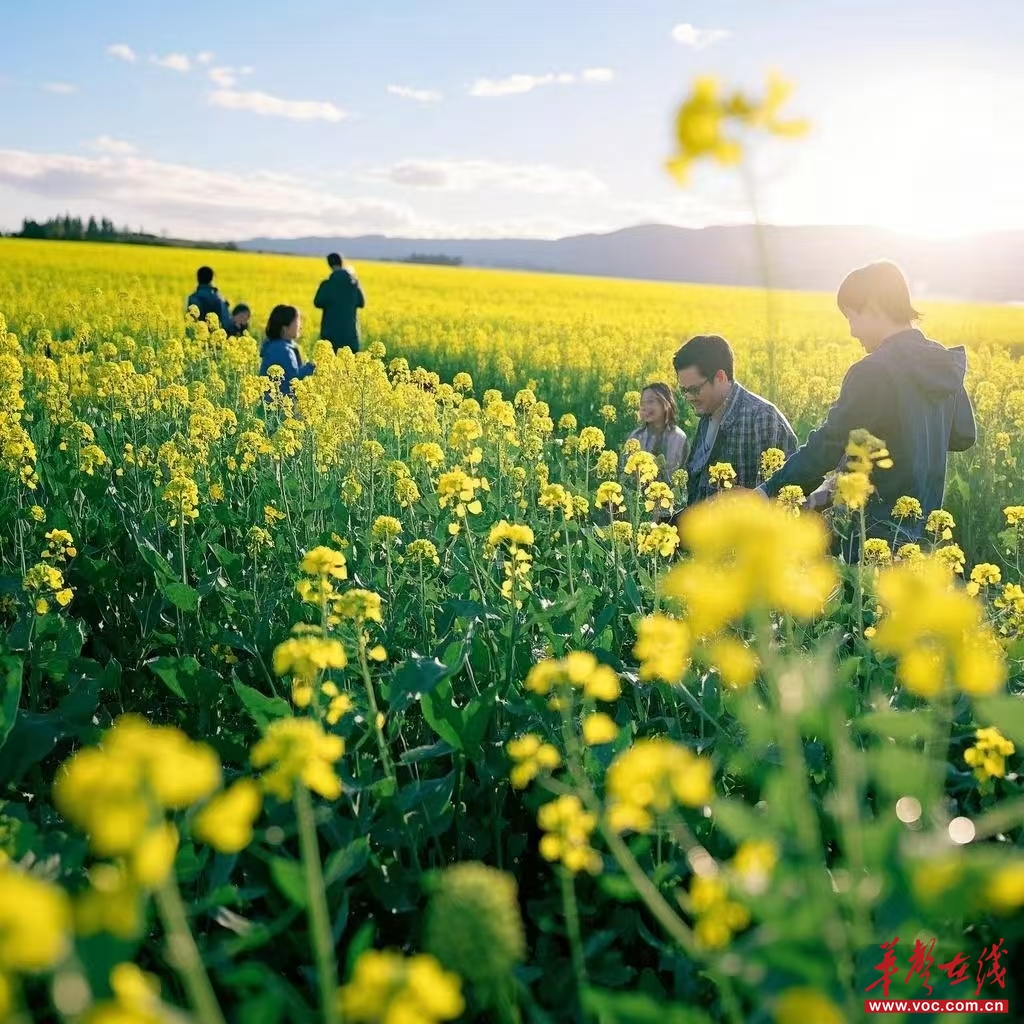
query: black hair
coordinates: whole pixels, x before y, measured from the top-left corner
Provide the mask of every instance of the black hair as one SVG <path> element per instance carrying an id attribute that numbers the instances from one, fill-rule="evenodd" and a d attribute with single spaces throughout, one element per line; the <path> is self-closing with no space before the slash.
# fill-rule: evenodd
<path id="1" fill-rule="evenodd" d="M 265 335 L 268 340 L 280 340 L 284 329 L 293 323 L 298 314 L 297 308 L 289 305 L 276 305 L 271 312 L 266 327 Z"/>
<path id="2" fill-rule="evenodd" d="M 712 380 L 720 369 L 724 371 L 730 383 L 734 378 L 734 356 L 730 344 L 720 335 L 700 335 L 692 338 L 677 351 L 673 358 L 673 368 L 677 371 L 691 366 L 696 367 L 706 379 Z"/>
<path id="3" fill-rule="evenodd" d="M 251 309 L 247 304 L 239 303 L 232 309 L 231 314 L 232 317 L 236 316 L 242 313 L 251 313 Z"/>
<path id="4" fill-rule="evenodd" d="M 330 267 L 335 268 L 341 267 L 343 264 L 343 260 L 341 255 L 335 252 L 333 252 L 327 255 L 327 262 Z"/>
<path id="5" fill-rule="evenodd" d="M 212 268 L 208 266 L 201 266 L 197 271 L 197 281 L 199 285 L 209 285 L 212 281 L 214 277 L 214 272 Z"/>

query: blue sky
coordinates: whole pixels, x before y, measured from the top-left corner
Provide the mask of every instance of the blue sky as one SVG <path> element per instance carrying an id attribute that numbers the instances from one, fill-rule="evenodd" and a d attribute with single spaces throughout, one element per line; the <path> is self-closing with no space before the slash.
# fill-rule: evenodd
<path id="1" fill-rule="evenodd" d="M 67 210 L 196 237 L 237 238 L 260 234 L 557 235 L 656 221 L 696 226 L 749 219 L 738 176 L 729 169 L 703 167 L 683 190 L 662 169 L 671 147 L 671 115 L 696 75 L 708 72 L 757 92 L 772 68 L 796 82 L 791 110 L 812 120 L 814 132 L 801 142 L 761 145 L 753 158 L 764 218 L 781 223 L 867 223 L 932 235 L 1024 226 L 1024 3 L 1014 0 L 649 0 L 470 2 L 382 0 L 372 4 L 295 0 L 291 7 L 265 0 L 215 0 L 185 16 L 177 4 L 49 0 L 44 4 L 4 4 L 5 61 L 0 72 L 0 228 Z"/>

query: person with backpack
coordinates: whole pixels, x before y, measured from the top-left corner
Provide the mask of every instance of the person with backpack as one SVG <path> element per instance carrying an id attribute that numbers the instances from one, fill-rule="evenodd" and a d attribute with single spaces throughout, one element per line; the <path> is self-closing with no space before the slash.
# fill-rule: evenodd
<path id="1" fill-rule="evenodd" d="M 230 335 L 235 332 L 235 325 L 232 319 L 229 305 L 227 301 L 213 284 L 214 270 L 208 266 L 202 266 L 197 271 L 197 289 L 186 299 L 186 310 L 194 304 L 199 310 L 199 319 L 205 322 L 207 315 L 211 313 L 215 314 L 224 330 Z"/>
<path id="2" fill-rule="evenodd" d="M 330 341 L 335 352 L 346 345 L 354 353 L 359 351 L 360 341 L 358 322 L 358 310 L 365 307 L 365 297 L 354 272 L 344 265 L 342 257 L 337 252 L 327 255 L 327 262 L 331 270 L 330 276 L 320 284 L 314 299 L 314 306 L 323 311 L 320 335 L 322 339 Z"/>

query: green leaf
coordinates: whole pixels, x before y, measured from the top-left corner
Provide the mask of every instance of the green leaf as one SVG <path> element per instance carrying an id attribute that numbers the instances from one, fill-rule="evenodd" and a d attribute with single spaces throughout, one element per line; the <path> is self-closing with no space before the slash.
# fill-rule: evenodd
<path id="1" fill-rule="evenodd" d="M 275 857 L 270 860 L 270 873 L 275 884 L 281 892 L 295 905 L 305 908 L 307 904 L 307 893 L 304 874 L 302 866 L 299 862 L 279 857 Z"/>
<path id="2" fill-rule="evenodd" d="M 875 735 L 903 741 L 909 741 L 917 739 L 931 739 L 937 735 L 937 724 L 930 710 L 905 712 L 889 711 L 872 712 L 863 715 L 855 721 L 858 727 Z"/>
<path id="3" fill-rule="evenodd" d="M 593 988 L 585 988 L 582 993 L 582 1001 L 585 1011 L 598 1016 L 602 1024 L 712 1024 L 712 1018 L 697 1008 L 664 1003 L 648 995 L 638 992 L 615 992 Z"/>
<path id="4" fill-rule="evenodd" d="M 1024 745 L 1024 698 L 1017 696 L 1002 696 L 974 700 L 976 720 L 980 726 L 995 726 L 1019 747 Z"/>
<path id="5" fill-rule="evenodd" d="M 23 663 L 21 659 L 11 656 L 1 656 L 0 661 L 0 748 L 3 746 L 16 721 L 22 686 Z"/>
<path id="6" fill-rule="evenodd" d="M 197 702 L 198 692 L 195 678 L 200 667 L 195 658 L 188 656 L 184 657 L 162 657 L 149 661 L 148 665 L 174 695 L 191 703 Z"/>
<path id="7" fill-rule="evenodd" d="M 220 564 L 228 573 L 232 573 L 238 570 L 243 564 L 242 558 L 229 550 L 218 543 L 211 543 L 209 546 Z"/>
<path id="8" fill-rule="evenodd" d="M 373 947 L 376 930 L 376 925 L 372 918 L 363 923 L 356 933 L 346 952 L 346 963 L 345 978 L 351 978 L 354 967 L 362 953 Z"/>
<path id="9" fill-rule="evenodd" d="M 183 583 L 177 581 L 161 586 L 161 591 L 168 600 L 179 610 L 190 613 L 197 612 L 200 595 L 198 591 Z"/>
<path id="10" fill-rule="evenodd" d="M 0 750 L 0 785 L 17 783 L 29 769 L 49 755 L 59 740 L 66 736 L 66 729 L 59 714 L 43 714 L 21 711 Z"/>
<path id="11" fill-rule="evenodd" d="M 369 840 L 365 837 L 360 837 L 334 853 L 327 859 L 324 870 L 325 885 L 328 887 L 337 882 L 343 882 L 362 871 L 369 859 Z"/>
<path id="12" fill-rule="evenodd" d="M 270 697 L 247 685 L 236 680 L 233 684 L 233 688 L 247 711 L 261 730 L 265 730 L 270 723 L 281 718 L 288 717 L 291 713 L 291 709 L 287 701 L 278 696 Z"/>
<path id="13" fill-rule="evenodd" d="M 460 751 L 464 750 L 460 732 L 460 718 L 458 709 L 454 707 L 451 697 L 451 686 L 446 682 L 442 686 L 422 694 L 420 700 L 425 719 L 439 737 L 455 749 Z"/>
<path id="14" fill-rule="evenodd" d="M 893 796 L 909 795 L 920 797 L 927 795 L 929 770 L 931 766 L 924 754 L 891 744 L 867 752 L 868 762 L 879 789 Z"/>
<path id="15" fill-rule="evenodd" d="M 767 820 L 744 801 L 730 798 L 721 798 L 714 802 L 712 821 L 724 831 L 737 844 L 745 840 L 764 837 Z"/>
<path id="16" fill-rule="evenodd" d="M 426 658 L 413 653 L 395 672 L 386 688 L 388 701 L 392 704 L 399 703 L 403 697 L 408 701 L 418 699 L 422 693 L 430 693 L 453 671 L 448 665 L 436 658 Z"/>

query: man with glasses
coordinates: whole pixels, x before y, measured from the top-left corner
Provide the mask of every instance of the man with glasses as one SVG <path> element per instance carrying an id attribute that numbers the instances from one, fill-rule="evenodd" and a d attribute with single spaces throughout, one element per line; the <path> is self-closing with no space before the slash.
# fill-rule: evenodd
<path id="1" fill-rule="evenodd" d="M 734 377 L 734 357 L 730 344 L 718 334 L 693 337 L 676 352 L 673 361 L 682 394 L 692 405 L 699 419 L 688 462 L 688 506 L 710 497 L 717 491 L 710 481 L 710 467 L 717 463 L 730 463 L 736 474 L 735 487 L 750 489 L 758 487 L 762 452 L 770 448 L 780 449 L 788 456 L 797 449 L 797 438 L 786 417 L 770 402 L 744 388 Z"/>

